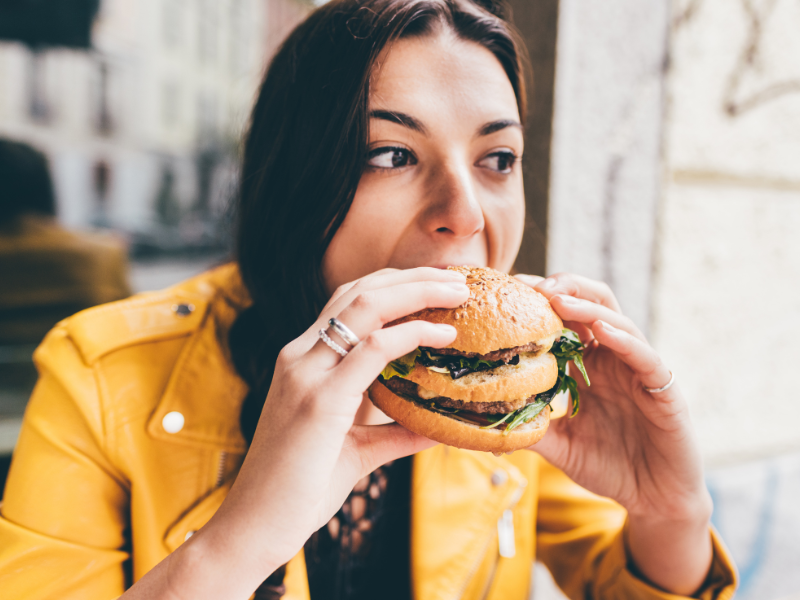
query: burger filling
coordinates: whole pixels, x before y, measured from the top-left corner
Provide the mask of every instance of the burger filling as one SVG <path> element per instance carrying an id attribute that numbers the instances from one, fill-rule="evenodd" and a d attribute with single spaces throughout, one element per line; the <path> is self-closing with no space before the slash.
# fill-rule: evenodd
<path id="1" fill-rule="evenodd" d="M 550 339 L 513 348 L 497 350 L 487 354 L 463 353 L 453 349 L 438 349 L 422 347 L 390 363 L 381 374 L 380 381 L 394 393 L 429 410 L 485 428 L 497 428 L 507 433 L 517 427 L 534 419 L 552 400 L 560 392 L 569 391 L 574 402 L 571 417 L 578 413 L 579 397 L 576 381 L 566 373 L 567 363 L 573 361 L 588 385 L 589 380 L 584 367 L 582 357 L 584 347 L 576 333 L 565 328 L 558 339 L 551 345 Z M 558 380 L 550 390 L 521 399 L 505 399 L 493 402 L 467 402 L 440 396 L 407 379 L 417 362 L 428 369 L 449 374 L 455 380 L 471 372 L 491 370 L 505 364 L 518 364 L 522 353 L 539 353 L 549 346 L 556 359 L 558 367 Z"/>

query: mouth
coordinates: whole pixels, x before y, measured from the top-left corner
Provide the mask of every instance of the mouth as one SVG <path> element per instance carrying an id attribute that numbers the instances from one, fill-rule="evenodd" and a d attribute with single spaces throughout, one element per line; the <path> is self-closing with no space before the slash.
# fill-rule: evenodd
<path id="1" fill-rule="evenodd" d="M 482 267 L 486 267 L 486 265 L 479 262 L 474 261 L 468 260 L 459 260 L 447 262 L 432 264 L 427 265 L 427 266 L 438 269 L 444 270 L 452 266 L 467 266 Z"/>

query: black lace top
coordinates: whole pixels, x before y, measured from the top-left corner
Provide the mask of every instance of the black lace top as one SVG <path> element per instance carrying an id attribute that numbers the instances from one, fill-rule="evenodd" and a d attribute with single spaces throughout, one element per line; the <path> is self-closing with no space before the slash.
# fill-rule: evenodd
<path id="1" fill-rule="evenodd" d="M 411 458 L 407 457 L 385 465 L 360 481 L 337 514 L 321 529 L 312 536 L 304 546 L 311 600 L 371 600 L 379 597 L 386 600 L 410 600 L 410 506 Z"/>

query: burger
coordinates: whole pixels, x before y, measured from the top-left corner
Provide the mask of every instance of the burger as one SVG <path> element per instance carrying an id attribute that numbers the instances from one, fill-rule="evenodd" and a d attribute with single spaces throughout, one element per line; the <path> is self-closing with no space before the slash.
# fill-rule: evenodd
<path id="1" fill-rule="evenodd" d="M 582 360 L 583 345 L 577 335 L 564 325 L 545 297 L 516 279 L 494 269 L 461 266 L 448 268 L 465 275 L 470 297 L 465 303 L 454 309 L 426 309 L 393 322 L 387 326 L 418 320 L 452 325 L 457 331 L 457 338 L 446 348 L 421 347 L 388 364 L 368 390 L 372 402 L 386 414 L 407 429 L 441 443 L 470 450 L 508 452 L 533 445 L 543 437 L 549 425 L 552 399 L 561 391 L 571 391 L 573 416 L 578 412 L 579 398 L 576 381 L 567 373 L 567 364 L 572 360 L 589 384 Z"/>

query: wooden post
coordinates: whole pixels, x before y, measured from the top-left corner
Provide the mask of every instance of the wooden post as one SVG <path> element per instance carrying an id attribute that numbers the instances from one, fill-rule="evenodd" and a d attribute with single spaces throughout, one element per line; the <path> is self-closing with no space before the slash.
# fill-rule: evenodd
<path id="1" fill-rule="evenodd" d="M 528 81 L 528 94 L 529 108 L 526 129 L 526 142 L 523 164 L 526 201 L 526 227 L 521 249 L 514 267 L 517 272 L 544 275 L 546 266 L 548 207 L 550 180 L 550 159 L 555 73 L 557 29 L 559 0 L 509 0 L 513 23 L 522 35 L 530 56 L 533 74 L 532 80 Z"/>

